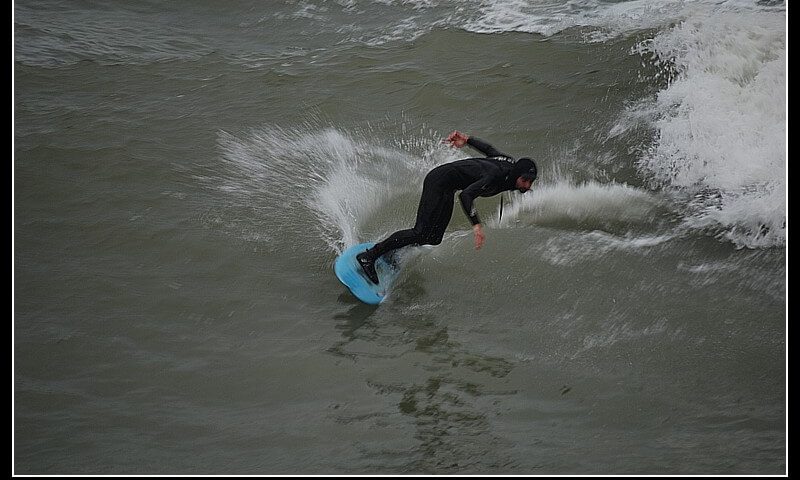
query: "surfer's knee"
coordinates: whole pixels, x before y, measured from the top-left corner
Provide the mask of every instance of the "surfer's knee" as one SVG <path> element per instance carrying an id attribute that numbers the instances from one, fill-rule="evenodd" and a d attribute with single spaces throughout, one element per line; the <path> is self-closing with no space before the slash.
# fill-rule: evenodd
<path id="1" fill-rule="evenodd" d="M 443 232 L 441 233 L 435 232 L 433 233 L 428 235 L 426 239 L 426 244 L 431 245 L 438 245 L 442 243 L 443 237 Z"/>
<path id="2" fill-rule="evenodd" d="M 413 234 L 417 241 L 416 243 L 421 243 L 419 244 L 425 243 L 429 235 L 428 236 L 427 228 L 423 225 L 417 224 L 412 230 Z"/>

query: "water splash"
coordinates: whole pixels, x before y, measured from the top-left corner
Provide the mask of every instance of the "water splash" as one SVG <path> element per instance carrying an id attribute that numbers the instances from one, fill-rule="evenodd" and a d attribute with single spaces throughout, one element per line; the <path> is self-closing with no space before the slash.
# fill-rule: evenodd
<path id="1" fill-rule="evenodd" d="M 239 136 L 226 132 L 220 132 L 219 145 L 222 152 L 220 165 L 202 181 L 225 193 L 227 203 L 255 209 L 263 222 L 259 228 L 277 231 L 281 238 L 302 243 L 312 231 L 310 248 L 322 245 L 338 253 L 349 246 L 364 241 L 365 227 L 376 212 L 398 195 L 416 191 L 428 170 L 437 164 L 449 160 L 452 154 L 436 141 L 418 137 L 412 139 L 392 138 L 390 146 L 381 145 L 374 140 L 383 137 L 369 132 L 353 133 L 330 127 L 323 128 L 309 124 L 297 128 L 289 129 L 272 126 L 259 127 Z M 407 150 L 423 150 L 418 155 Z"/>
<path id="2" fill-rule="evenodd" d="M 652 115 L 652 123 L 658 133 L 655 143 L 639 161 L 640 170 L 657 186 L 673 192 L 685 202 L 685 226 L 697 229 L 707 229 L 741 247 L 769 247 L 785 245 L 786 201 L 786 35 L 783 27 L 784 15 L 770 13 L 752 13 L 747 16 L 707 12 L 698 14 L 640 45 L 641 52 L 652 54 L 675 73 L 668 86 L 660 92 L 652 104 L 635 107 L 648 115 Z"/>
<path id="3" fill-rule="evenodd" d="M 494 220 L 492 226 L 509 227 L 515 224 L 532 225 L 553 225 L 561 228 L 589 230 L 602 229 L 613 231 L 625 231 L 639 226 L 651 230 L 662 215 L 667 212 L 664 200 L 644 190 L 623 184 L 613 183 L 604 184 L 593 181 L 585 182 L 577 185 L 568 180 L 562 179 L 549 184 L 537 185 L 528 193 L 515 196 L 516 201 L 504 209 L 503 217 L 500 221 Z"/>

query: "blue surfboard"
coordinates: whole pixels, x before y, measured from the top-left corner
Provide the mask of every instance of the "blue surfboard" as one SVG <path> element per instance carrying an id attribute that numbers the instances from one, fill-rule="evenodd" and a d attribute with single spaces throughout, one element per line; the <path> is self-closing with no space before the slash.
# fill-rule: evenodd
<path id="1" fill-rule="evenodd" d="M 375 267 L 379 280 L 379 284 L 375 284 L 367 278 L 356 258 L 358 254 L 375 245 L 375 243 L 368 242 L 352 246 L 345 250 L 336 260 L 334 264 L 334 271 L 337 277 L 358 299 L 367 304 L 376 305 L 385 299 L 400 270 L 399 266 L 390 264 L 383 256 L 378 258 L 375 263 Z"/>

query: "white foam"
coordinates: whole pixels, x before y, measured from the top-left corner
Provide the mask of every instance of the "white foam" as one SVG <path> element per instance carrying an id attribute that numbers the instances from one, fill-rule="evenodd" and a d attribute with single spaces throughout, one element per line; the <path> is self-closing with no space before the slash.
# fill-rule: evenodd
<path id="1" fill-rule="evenodd" d="M 658 186 L 694 196 L 686 209 L 686 225 L 692 228 L 712 228 L 738 246 L 751 247 L 779 246 L 785 244 L 786 194 L 785 162 L 786 116 L 786 37 L 783 14 L 770 12 L 724 13 L 704 11 L 655 36 L 652 41 L 642 45 L 642 50 L 652 53 L 677 72 L 668 86 L 659 93 L 653 104 L 639 108 L 654 116 L 653 124 L 658 135 L 653 147 L 639 162 L 640 169 Z"/>
<path id="2" fill-rule="evenodd" d="M 574 1 L 546 1 L 512 0 L 485 3 L 479 17 L 463 26 L 466 30 L 478 33 L 516 32 L 535 33 L 550 36 L 574 27 L 592 27 L 603 30 L 593 32 L 589 39 L 597 41 L 628 32 L 657 27 L 672 17 L 679 6 L 685 3 L 681 0 L 668 0 L 657 2 L 646 0 L 639 0 L 617 3 L 609 3 L 596 0 Z"/>
<path id="3" fill-rule="evenodd" d="M 501 1 L 482 1 L 477 5 L 478 15 L 461 26 L 466 30 L 479 33 L 521 32 L 551 36 L 573 27 L 587 27 L 593 29 L 585 38 L 590 41 L 599 41 L 644 30 L 664 27 L 692 16 L 698 10 L 712 10 L 716 12 L 783 11 L 785 6 L 763 6 L 751 0 L 635 0 L 620 2 L 611 2 L 600 0 L 505 0 Z"/>
<path id="4" fill-rule="evenodd" d="M 596 262 L 610 252 L 623 252 L 627 255 L 634 254 L 644 255 L 650 250 L 677 238 L 672 234 L 650 235 L 651 234 L 637 235 L 629 232 L 622 235 L 616 235 L 602 231 L 596 230 L 589 232 L 573 232 L 551 237 L 547 240 L 541 253 L 541 259 L 555 266 L 574 266 L 579 264 Z"/>

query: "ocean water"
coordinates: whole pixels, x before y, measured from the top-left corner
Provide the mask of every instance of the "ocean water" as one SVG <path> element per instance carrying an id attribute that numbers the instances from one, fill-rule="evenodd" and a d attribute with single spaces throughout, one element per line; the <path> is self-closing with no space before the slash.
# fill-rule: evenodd
<path id="1" fill-rule="evenodd" d="M 17 474 L 783 474 L 787 473 L 787 79 L 787 7 L 782 1 L 528 0 L 343 0 L 337 1 L 14 2 L 13 205 L 13 471 Z M 499 196 L 476 202 L 486 225 L 486 246 L 475 252 L 468 221 L 458 205 L 442 245 L 405 251 L 405 266 L 389 298 L 377 308 L 361 304 L 336 280 L 331 265 L 347 245 L 376 240 L 413 223 L 423 178 L 432 167 L 475 154 L 447 147 L 441 140 L 456 129 L 478 136 L 511 155 L 535 157 L 541 174 L 528 194 L 507 193 L 501 215 Z"/>

